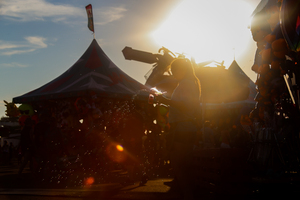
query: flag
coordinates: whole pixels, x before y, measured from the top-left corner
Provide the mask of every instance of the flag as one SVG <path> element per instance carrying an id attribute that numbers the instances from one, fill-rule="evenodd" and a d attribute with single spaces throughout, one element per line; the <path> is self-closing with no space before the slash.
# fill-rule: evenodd
<path id="1" fill-rule="evenodd" d="M 86 10 L 88 18 L 88 28 L 92 31 L 94 32 L 93 16 L 92 9 L 92 5 L 90 4 L 86 6 Z"/>

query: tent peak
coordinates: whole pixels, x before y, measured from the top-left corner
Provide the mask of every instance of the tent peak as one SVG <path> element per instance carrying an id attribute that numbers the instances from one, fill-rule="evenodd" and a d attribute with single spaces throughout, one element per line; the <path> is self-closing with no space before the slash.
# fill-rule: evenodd
<path id="1" fill-rule="evenodd" d="M 56 78 L 42 86 L 21 96 L 13 98 L 13 102 L 20 103 L 48 100 L 84 96 L 88 96 L 91 90 L 99 96 L 106 97 L 128 99 L 135 95 L 140 90 L 146 87 L 125 73 L 112 62 L 112 61 L 105 53 L 99 45 L 96 39 L 93 39 L 90 45 L 76 63 L 74 64 L 62 74 Z"/>

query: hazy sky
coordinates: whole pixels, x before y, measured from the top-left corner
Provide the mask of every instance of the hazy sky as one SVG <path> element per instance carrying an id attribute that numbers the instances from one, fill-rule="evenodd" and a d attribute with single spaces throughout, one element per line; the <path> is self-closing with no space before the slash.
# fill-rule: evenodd
<path id="1" fill-rule="evenodd" d="M 162 0 L 74 0 L 70 1 L 64 0 L 0 0 L 0 112 L 0 117 L 4 115 L 5 108 L 3 100 L 11 102 L 13 97 L 21 95 L 37 88 L 56 78 L 74 64 L 86 50 L 93 38 L 92 33 L 87 27 L 86 5 L 92 4 L 94 17 L 96 39 L 104 51 L 117 66 L 129 75 L 142 83 L 146 82 L 144 76 L 152 65 L 125 60 L 121 51 L 126 46 L 141 50 L 157 53 L 159 48 L 164 46 L 175 52 L 186 53 L 195 57 L 197 62 L 213 59 L 219 62 L 225 59 L 225 64 L 228 68 L 234 57 L 251 79 L 255 80 L 255 74 L 250 70 L 254 60 L 255 44 L 252 40 L 250 30 L 248 29 L 251 13 L 261 0 Z"/>

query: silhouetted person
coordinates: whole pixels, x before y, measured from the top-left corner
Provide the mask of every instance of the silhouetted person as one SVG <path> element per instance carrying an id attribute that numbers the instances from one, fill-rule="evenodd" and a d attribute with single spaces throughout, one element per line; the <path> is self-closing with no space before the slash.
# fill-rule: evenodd
<path id="1" fill-rule="evenodd" d="M 123 129 L 120 130 L 121 134 L 122 142 L 121 142 L 127 155 L 127 160 L 123 163 L 128 172 L 129 178 L 129 183 L 133 183 L 139 181 L 141 185 L 146 183 L 148 179 L 145 173 L 144 164 L 144 158 L 142 148 L 142 137 L 144 134 L 145 128 L 144 130 L 143 120 L 142 116 L 138 112 L 133 112 L 126 116 L 123 122 Z"/>
<path id="2" fill-rule="evenodd" d="M 10 142 L 9 149 L 9 160 L 8 160 L 10 165 L 11 164 L 13 163 L 11 162 L 13 157 L 14 151 L 14 147 L 12 142 Z"/>
<path id="3" fill-rule="evenodd" d="M 173 167 L 175 176 L 177 179 L 181 190 L 184 196 L 184 199 L 193 199 L 192 187 L 193 187 L 192 155 L 194 144 L 198 130 L 196 117 L 199 111 L 201 90 L 199 80 L 195 75 L 192 63 L 187 59 L 176 59 L 171 64 L 171 71 L 173 75 L 179 82 L 172 95 L 171 99 L 168 99 L 162 96 L 158 96 L 157 100 L 165 104 L 170 105 L 169 118 L 169 122 L 171 126 L 170 132 L 171 132 L 173 139 L 173 144 L 171 156 L 171 163 Z"/>
<path id="4" fill-rule="evenodd" d="M 157 149 L 158 141 L 159 129 L 160 129 L 159 125 L 157 125 L 153 124 L 152 127 L 151 132 L 152 133 L 148 132 L 146 140 L 145 139 L 144 144 L 146 156 L 150 165 L 156 165 L 158 164 L 158 160 Z"/>
<path id="5" fill-rule="evenodd" d="M 222 137 L 221 146 L 219 147 L 224 148 L 231 148 L 230 143 L 230 134 L 229 129 L 224 129 L 226 130 L 222 130 L 221 133 L 221 139 Z"/>
<path id="6" fill-rule="evenodd" d="M 54 117 L 51 117 L 51 113 L 46 110 L 42 112 L 39 118 L 39 122 L 36 125 L 34 129 L 33 136 L 34 134 L 34 147 L 35 151 L 34 156 L 39 162 L 36 162 L 37 166 L 34 167 L 34 171 L 37 172 L 38 170 L 40 178 L 44 178 L 46 174 L 45 169 L 46 163 L 50 167 L 51 167 L 55 166 L 57 157 L 59 157 L 62 150 L 63 150 L 61 144 L 62 142 L 61 131 L 56 125 L 56 121 Z"/>
<path id="7" fill-rule="evenodd" d="M 2 152 L 4 164 L 9 164 L 9 146 L 7 141 L 5 139 L 4 144 L 2 148 Z"/>
<path id="8" fill-rule="evenodd" d="M 20 145 L 22 155 L 24 159 L 23 160 L 19 169 L 19 170 L 18 174 L 20 175 L 28 162 L 29 161 L 31 161 L 33 152 L 32 136 L 31 133 L 34 122 L 31 118 L 28 118 L 25 120 L 25 124 L 21 132 L 21 136 Z"/>
<path id="9" fill-rule="evenodd" d="M 207 121 L 204 123 L 204 127 L 201 129 L 203 140 L 203 147 L 206 148 L 213 148 L 215 144 L 214 137 L 214 133 L 210 126 L 211 125 L 209 121 Z"/>
<path id="10" fill-rule="evenodd" d="M 51 128 L 50 126 L 49 119 L 50 119 L 49 115 L 50 115 L 48 112 L 44 111 L 40 114 L 39 118 L 39 122 L 36 125 L 33 132 L 34 137 L 33 144 L 35 152 L 35 156 L 40 157 L 45 157 L 46 146 L 45 135 L 47 131 Z"/>

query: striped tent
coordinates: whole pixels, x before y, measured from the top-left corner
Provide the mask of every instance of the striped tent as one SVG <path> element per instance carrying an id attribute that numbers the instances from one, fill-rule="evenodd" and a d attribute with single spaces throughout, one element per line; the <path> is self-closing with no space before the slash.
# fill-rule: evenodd
<path id="1" fill-rule="evenodd" d="M 84 96 L 95 94 L 100 97 L 128 99 L 139 92 L 141 90 L 146 88 L 145 86 L 129 76 L 117 67 L 103 51 L 95 39 L 94 39 L 88 48 L 78 61 L 65 72 L 58 77 L 46 84 L 32 91 L 20 96 L 13 98 L 13 103 L 24 103 L 38 101 L 58 99 L 73 97 Z"/>

